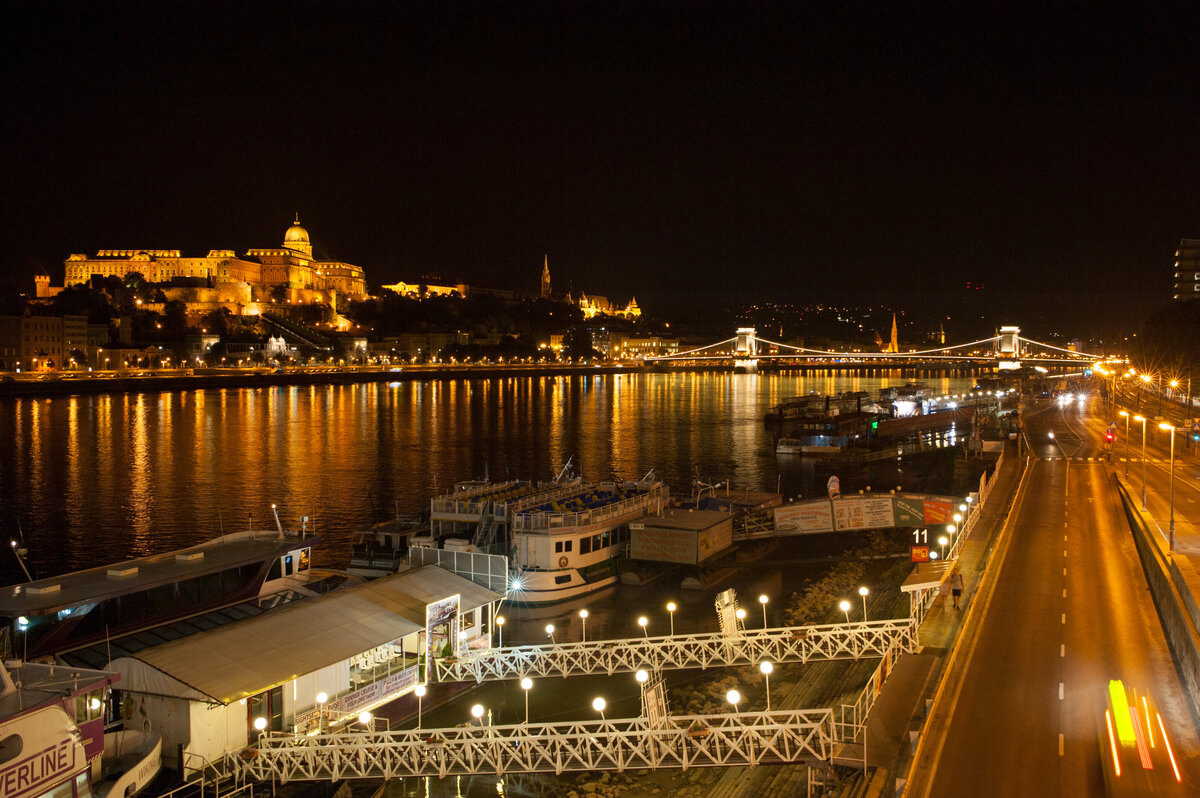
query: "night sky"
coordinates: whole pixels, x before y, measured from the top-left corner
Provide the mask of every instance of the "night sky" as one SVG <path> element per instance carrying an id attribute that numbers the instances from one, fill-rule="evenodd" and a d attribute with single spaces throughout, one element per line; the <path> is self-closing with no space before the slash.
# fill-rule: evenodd
<path id="1" fill-rule="evenodd" d="M 949 306 L 981 282 L 988 300 L 1010 308 L 1036 293 L 1056 301 L 1151 304 L 1169 296 L 1172 253 L 1181 236 L 1200 236 L 1200 19 L 1184 4 L 1036 4 L 784 3 L 453 2 L 305 3 L 24 3 L 7 9 L 0 54 L 5 154 L 0 178 L 0 260 L 13 280 L 43 264 L 58 283 L 67 254 L 109 248 L 237 249 L 276 246 L 297 211 L 320 255 L 362 265 L 371 285 L 435 274 L 469 283 L 533 291 L 546 253 L 556 286 L 651 303 L 672 296 L 763 297 L 783 302 L 920 297 Z"/>

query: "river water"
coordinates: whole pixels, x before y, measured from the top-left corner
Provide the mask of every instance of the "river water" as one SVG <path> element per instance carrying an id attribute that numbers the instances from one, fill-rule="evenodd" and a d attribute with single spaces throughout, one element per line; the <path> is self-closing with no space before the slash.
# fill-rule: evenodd
<path id="1" fill-rule="evenodd" d="M 301 514 L 311 517 L 323 542 L 314 556 L 317 565 L 344 565 L 355 529 L 394 513 L 427 509 L 430 496 L 471 477 L 551 479 L 569 459 L 584 479 L 639 478 L 652 469 L 675 491 L 688 492 L 694 479 L 731 483 L 734 488 L 779 489 L 787 496 L 819 493 L 823 488 L 796 458 L 778 458 L 762 416 L 771 406 L 797 394 L 865 390 L 876 396 L 880 387 L 905 383 L 906 375 L 830 371 L 805 374 L 636 373 L 587 376 L 435 380 L 337 386 L 197 390 L 178 393 L 137 393 L 0 401 L 0 535 L 23 530 L 30 566 L 40 576 L 165 551 L 209 539 L 223 530 L 269 525 L 270 504 L 277 503 L 284 525 L 296 525 Z M 974 378 L 937 376 L 923 379 L 935 391 L 956 393 L 970 388 Z M 7 585 L 22 579 L 14 557 L 0 553 L 0 576 Z"/>

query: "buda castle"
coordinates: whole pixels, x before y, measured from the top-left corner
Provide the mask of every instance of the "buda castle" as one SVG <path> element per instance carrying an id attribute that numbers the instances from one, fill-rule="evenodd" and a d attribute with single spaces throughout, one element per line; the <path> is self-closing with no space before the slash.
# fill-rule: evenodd
<path id="1" fill-rule="evenodd" d="M 315 259 L 308 231 L 296 221 L 286 230 L 281 248 L 251 249 L 239 258 L 233 250 L 213 249 L 206 256 L 184 257 L 180 250 L 101 250 L 94 256 L 73 253 L 65 262 L 65 286 L 87 283 L 95 276 L 123 278 L 130 273 L 140 273 L 148 283 L 164 285 L 169 298 L 178 298 L 193 304 L 222 304 L 239 313 L 255 313 L 259 303 L 283 302 L 336 304 L 338 296 L 358 300 L 367 294 L 363 268 L 347 263 Z M 49 286 L 48 276 L 42 275 L 38 283 L 38 297 L 51 296 L 58 291 Z"/>

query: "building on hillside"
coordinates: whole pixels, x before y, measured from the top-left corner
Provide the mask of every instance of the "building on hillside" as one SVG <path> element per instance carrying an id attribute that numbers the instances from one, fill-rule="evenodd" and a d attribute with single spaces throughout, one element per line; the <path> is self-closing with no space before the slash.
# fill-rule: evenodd
<path id="1" fill-rule="evenodd" d="M 1200 239 L 1190 238 L 1183 238 L 1180 242 L 1175 254 L 1174 265 L 1174 284 L 1173 298 L 1178 301 L 1187 301 L 1200 298 Z"/>
<path id="2" fill-rule="evenodd" d="M 610 346 L 609 355 L 612 359 L 623 360 L 637 359 L 652 356 L 674 355 L 678 353 L 680 344 L 678 339 L 651 335 L 639 335 L 635 336 L 612 333 L 610 337 Z"/>
<path id="3" fill-rule="evenodd" d="M 335 305 L 338 295 L 354 299 L 366 297 L 365 275 L 361 267 L 338 261 L 319 260 L 314 255 L 308 231 L 297 220 L 286 230 L 282 247 L 271 249 L 250 249 L 241 258 L 231 249 L 213 249 L 203 256 L 184 256 L 180 250 L 164 249 L 99 250 L 96 255 L 71 254 L 64 264 L 65 286 L 87 283 L 95 276 L 123 278 L 130 273 L 140 273 L 147 282 L 155 284 L 186 283 L 164 288 L 168 299 L 179 299 L 201 311 L 211 309 L 203 305 L 224 306 L 238 314 L 259 312 L 257 304 L 275 302 L 321 303 Z M 37 276 L 38 298 L 47 298 L 62 289 L 49 286 L 48 276 Z"/>
<path id="4" fill-rule="evenodd" d="M 635 298 L 631 298 L 629 304 L 623 309 L 614 305 L 605 297 L 597 295 L 589 296 L 581 292 L 579 306 L 586 320 L 598 315 L 620 316 L 629 319 L 635 319 L 640 318 L 641 312 Z"/>
<path id="5" fill-rule="evenodd" d="M 27 314 L 19 316 L 0 316 L 0 371 L 45 371 L 56 370 L 72 364 L 72 359 L 80 356 L 87 357 L 88 343 L 88 326 L 86 316 L 45 316 Z"/>
<path id="6" fill-rule="evenodd" d="M 454 284 L 444 281 L 437 283 L 430 281 L 412 284 L 406 283 L 401 281 L 393 284 L 386 284 L 381 287 L 404 297 L 415 299 L 423 299 L 440 296 L 452 296 L 456 295 L 465 298 L 469 295 L 470 286 L 466 284 Z"/>

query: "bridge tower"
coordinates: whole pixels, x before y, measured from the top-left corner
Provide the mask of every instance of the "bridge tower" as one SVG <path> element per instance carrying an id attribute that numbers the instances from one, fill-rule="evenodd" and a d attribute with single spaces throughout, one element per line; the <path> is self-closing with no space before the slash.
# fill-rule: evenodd
<path id="1" fill-rule="evenodd" d="M 999 358 L 998 367 L 1002 370 L 1020 369 L 1021 347 L 1019 326 L 1001 326 L 999 330 L 999 343 L 998 350 Z"/>
<path id="2" fill-rule="evenodd" d="M 752 327 L 737 328 L 736 341 L 734 351 L 734 361 L 735 371 L 757 372 L 757 351 L 756 328 Z"/>

